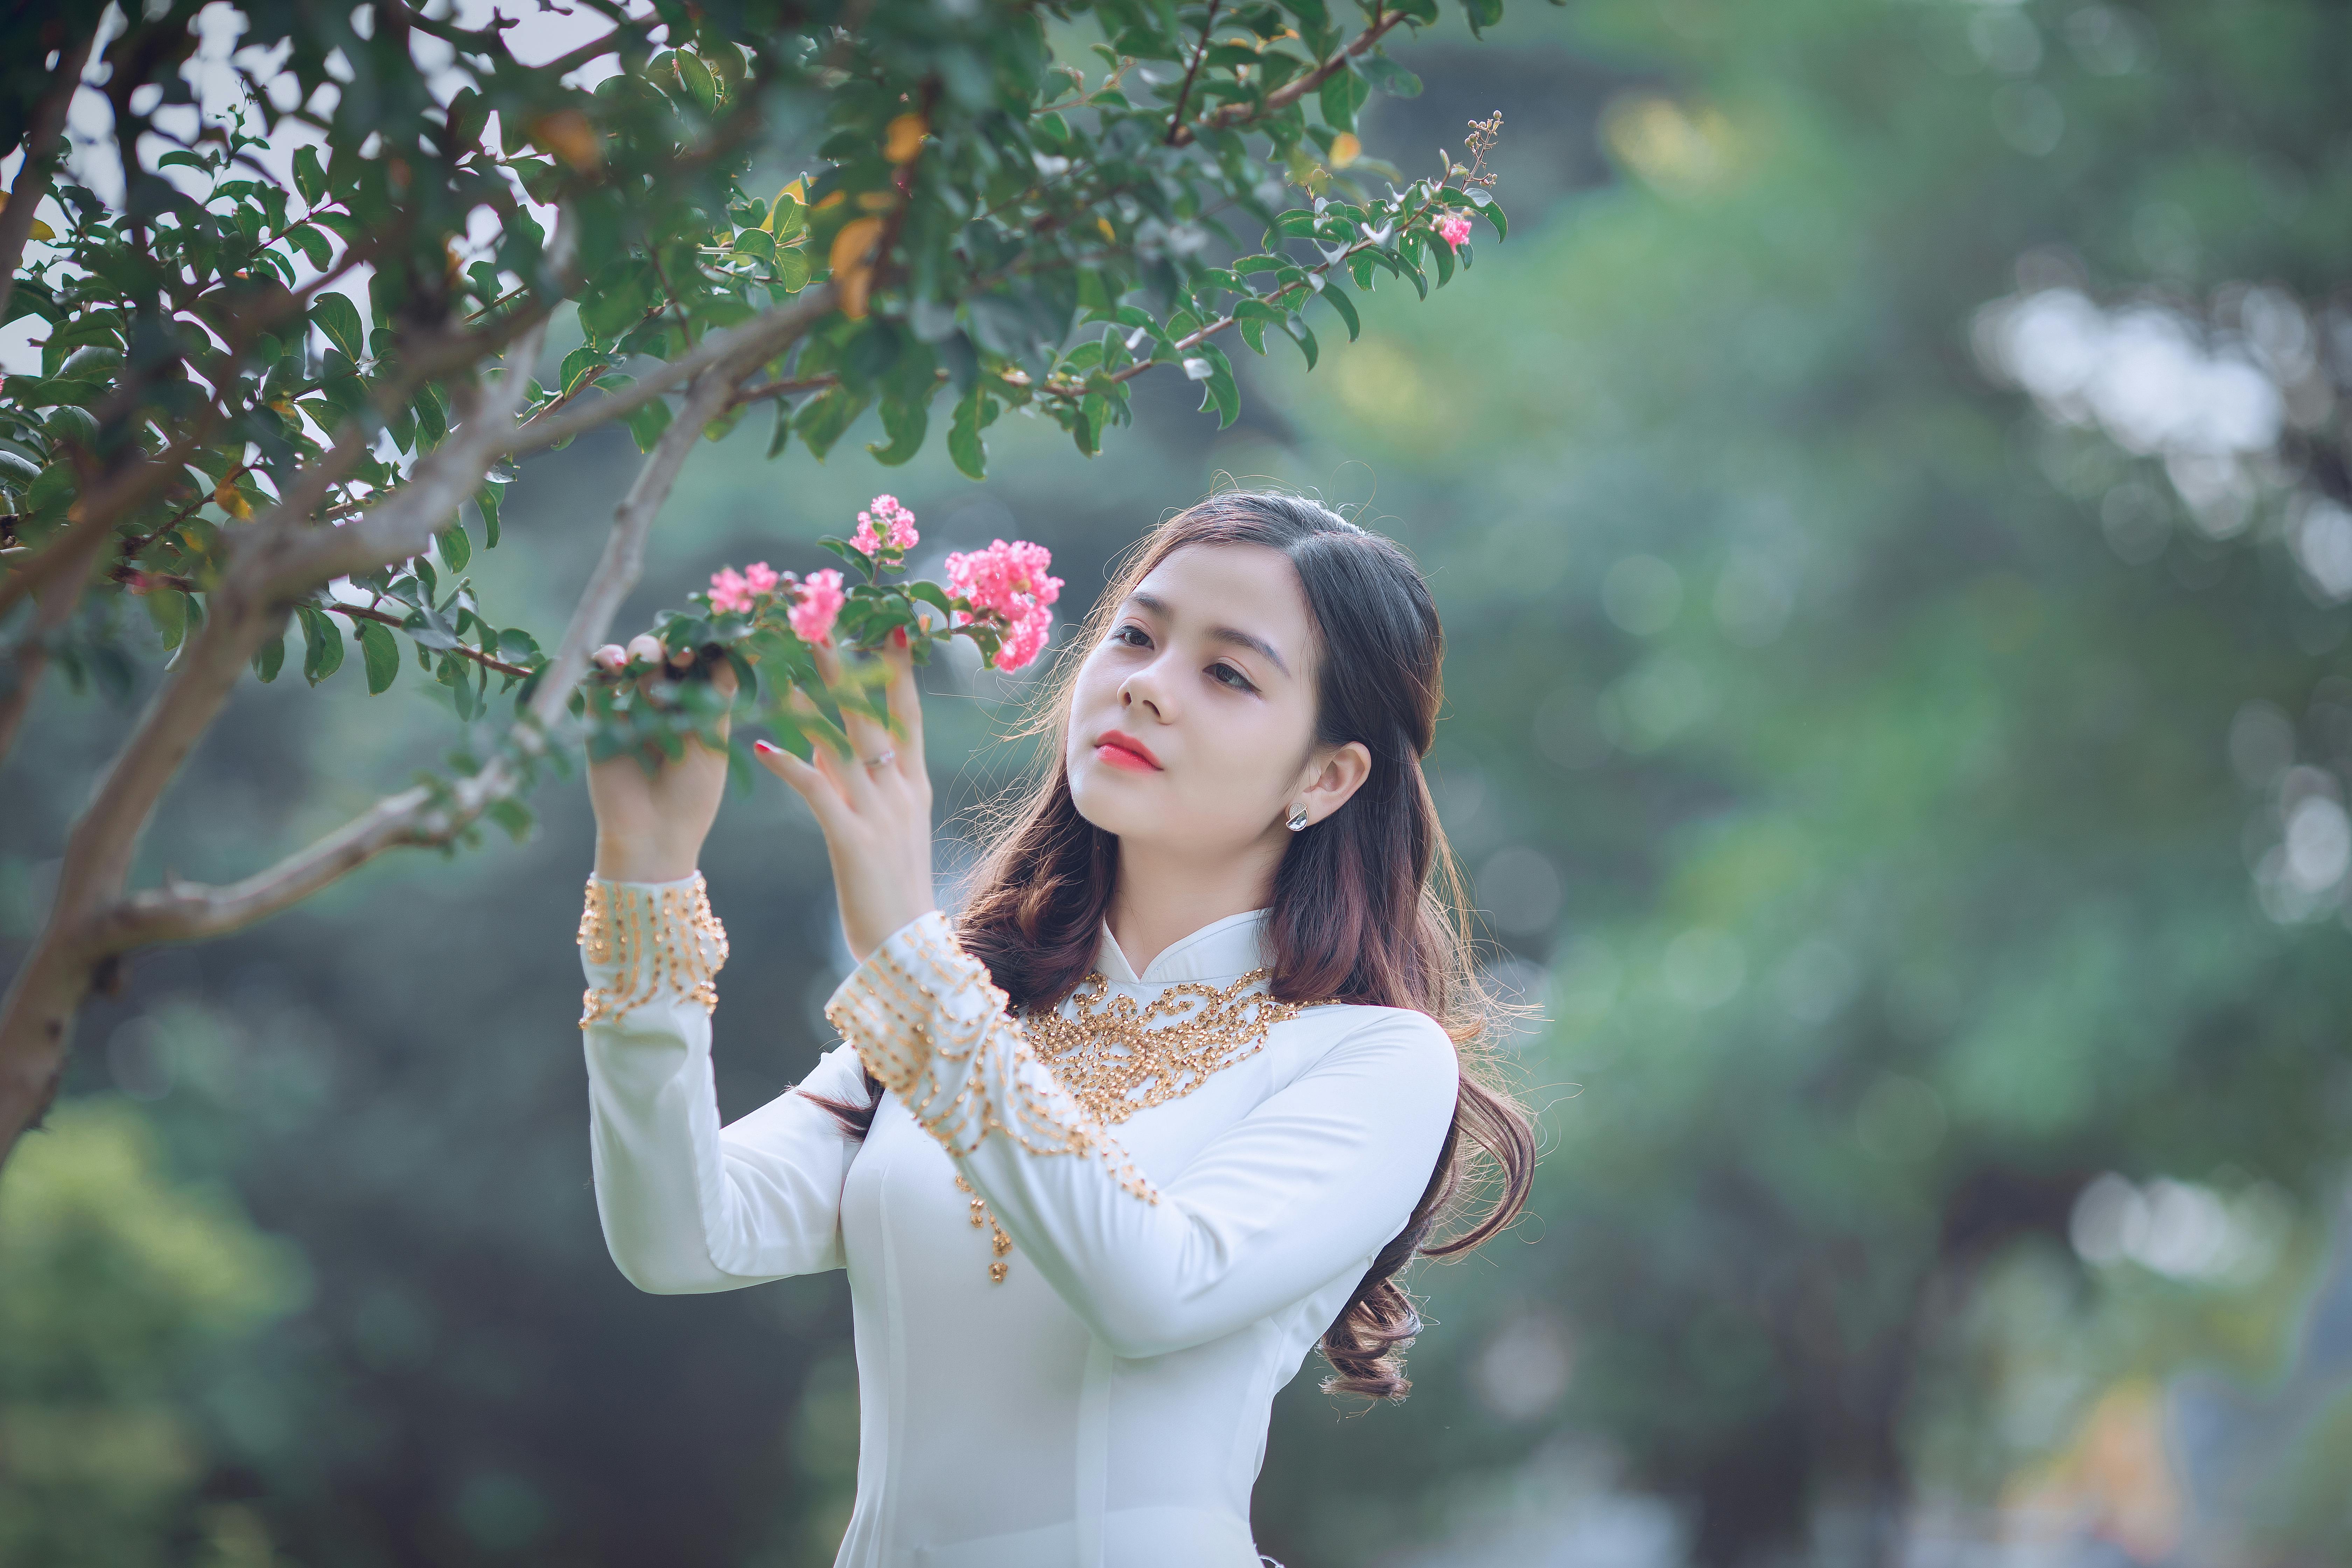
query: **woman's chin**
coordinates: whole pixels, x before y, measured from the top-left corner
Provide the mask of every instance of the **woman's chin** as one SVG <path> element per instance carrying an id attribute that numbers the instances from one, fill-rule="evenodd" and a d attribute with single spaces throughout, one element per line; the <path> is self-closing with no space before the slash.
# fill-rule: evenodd
<path id="1" fill-rule="evenodd" d="M 1080 816 L 1099 829 L 1122 838 L 1155 837 L 1155 828 L 1164 827 L 1167 815 L 1162 801 L 1155 810 L 1153 775 L 1139 775 L 1093 763 L 1083 772 L 1073 772 L 1070 777 L 1072 799 Z"/>

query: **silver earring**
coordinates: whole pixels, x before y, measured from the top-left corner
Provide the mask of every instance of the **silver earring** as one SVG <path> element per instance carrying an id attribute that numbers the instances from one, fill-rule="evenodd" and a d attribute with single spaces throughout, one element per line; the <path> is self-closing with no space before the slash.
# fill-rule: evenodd
<path id="1" fill-rule="evenodd" d="M 1303 831 L 1308 824 L 1308 809 L 1303 802 L 1294 805 L 1286 820 L 1286 826 L 1294 833 Z"/>

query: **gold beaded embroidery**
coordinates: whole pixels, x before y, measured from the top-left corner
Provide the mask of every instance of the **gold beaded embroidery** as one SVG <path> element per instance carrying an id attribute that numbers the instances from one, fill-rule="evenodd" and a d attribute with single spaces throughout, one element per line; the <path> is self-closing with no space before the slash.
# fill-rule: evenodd
<path id="1" fill-rule="evenodd" d="M 581 1027 L 614 1019 L 670 986 L 702 1005 L 707 1014 L 716 1006 L 715 977 L 730 955 L 725 930 L 709 905 L 705 879 L 698 870 L 686 887 L 656 889 L 617 884 L 592 876 L 587 882 L 576 942 L 588 963 L 615 965 L 618 971 L 609 982 L 584 989 Z"/>
<path id="2" fill-rule="evenodd" d="M 1129 1194 L 1156 1204 L 1158 1194 L 1097 1121 L 1067 1096 L 1038 1061 L 1026 1036 L 1006 1015 L 1008 999 L 955 939 L 936 911 L 911 927 L 904 956 L 896 942 L 877 951 L 859 972 L 862 978 L 827 1008 L 828 1020 L 851 1043 L 879 1082 L 898 1094 L 919 1124 L 956 1157 L 971 1153 L 990 1133 L 1003 1133 L 1034 1154 L 1091 1153 L 1100 1158 Z M 1007 1047 L 999 1054 L 985 1049 L 1000 1029 L 1006 1032 Z"/>
<path id="3" fill-rule="evenodd" d="M 1309 1004 L 1284 1003 L 1253 988 L 1269 978 L 1261 967 L 1220 988 L 1200 981 L 1171 984 L 1140 1009 L 1131 996 L 1110 997 L 1106 976 L 1091 973 L 1069 999 L 1070 1014 L 1048 1013 L 1024 1019 L 1024 1026 L 1055 1078 L 1100 1121 L 1116 1125 L 1136 1112 L 1187 1095 L 1213 1075 L 1262 1050 L 1271 1026 L 1293 1017 Z"/>
<path id="4" fill-rule="evenodd" d="M 1092 973 L 1071 999 L 1073 1016 L 1047 1013 L 1016 1022 L 1006 1016 L 1007 999 L 934 913 L 909 933 L 916 972 L 887 944 L 869 960 L 865 983 L 846 992 L 826 1013 L 881 1084 L 899 1094 L 919 1123 L 955 1156 L 970 1153 L 992 1131 L 1004 1131 L 1029 1153 L 1096 1152 L 1130 1194 L 1156 1205 L 1160 1195 L 1106 1129 L 1140 1110 L 1189 1094 L 1216 1072 L 1258 1052 L 1272 1026 L 1313 1004 L 1285 1003 L 1249 989 L 1267 978 L 1259 969 L 1221 988 L 1197 982 L 1174 984 L 1139 1009 L 1131 997 L 1109 998 L 1106 977 Z M 971 1225 L 991 1231 L 991 1281 L 1003 1282 L 1013 1243 L 985 1203 L 959 1173 L 956 1185 L 971 1196 Z M 999 1029 L 1011 1031 L 1007 1048 L 994 1065 L 980 1053 Z M 971 1063 L 951 1093 L 938 1068 Z M 991 1085 L 990 1066 L 1001 1072 L 1002 1083 Z"/>
<path id="5" fill-rule="evenodd" d="M 991 1232 L 991 1247 L 996 1259 L 988 1266 L 992 1283 L 1002 1283 L 1007 1276 L 1009 1265 L 1002 1259 L 1013 1250 L 1013 1242 L 988 1207 L 984 1200 L 977 1194 L 961 1173 L 958 1173 L 953 1179 L 959 1189 L 971 1195 L 971 1225 L 977 1229 L 985 1224 Z"/>

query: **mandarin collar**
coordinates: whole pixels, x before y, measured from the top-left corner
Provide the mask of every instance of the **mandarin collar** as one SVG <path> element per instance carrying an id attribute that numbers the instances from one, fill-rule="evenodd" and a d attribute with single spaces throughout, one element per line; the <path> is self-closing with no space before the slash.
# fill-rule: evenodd
<path id="1" fill-rule="evenodd" d="M 1225 917 L 1179 940 L 1157 955 L 1142 974 L 1138 975 L 1105 922 L 1100 932 L 1097 966 L 1110 983 L 1123 984 L 1159 984 L 1199 981 L 1230 982 L 1268 963 L 1265 949 L 1265 929 L 1270 911 L 1261 909 Z"/>

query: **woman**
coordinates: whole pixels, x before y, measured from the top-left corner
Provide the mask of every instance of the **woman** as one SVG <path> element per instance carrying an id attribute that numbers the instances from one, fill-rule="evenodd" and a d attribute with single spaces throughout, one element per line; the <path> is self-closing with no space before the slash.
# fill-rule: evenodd
<path id="1" fill-rule="evenodd" d="M 762 741 L 758 757 L 806 800 L 824 832 L 854 971 L 825 1010 L 844 1038 L 793 1090 L 722 1129 L 714 1102 L 708 1016 L 726 945 L 696 866 L 724 783 L 724 758 L 696 744 L 651 780 L 627 757 L 591 769 L 599 841 L 582 929 L 595 1185 L 608 1246 L 625 1275 L 651 1292 L 706 1292 L 845 1267 L 852 1291 L 861 1400 L 857 1503 L 836 1563 L 862 1568 L 1256 1568 L 1247 1510 L 1274 1398 L 1318 1341 L 1339 1391 L 1402 1398 L 1398 1352 L 1421 1325 L 1395 1276 L 1414 1253 L 1456 1254 L 1506 1225 L 1524 1200 L 1534 1149 L 1528 1124 L 1475 1051 L 1483 1019 L 1455 917 L 1429 890 L 1447 857 L 1421 772 L 1440 700 L 1441 627 L 1423 583 L 1400 550 L 1309 501 L 1228 493 L 1182 512 L 1148 537 L 1081 631 L 1045 710 L 1060 754 L 1007 818 L 956 920 L 937 909 L 920 706 L 908 656 L 887 655 L 892 729 L 845 712 L 852 754 L 803 761 Z M 1504 1174 L 1500 1201 L 1450 1242 L 1427 1241 L 1482 1150 Z M 660 650 L 601 648 L 607 669 Z"/>

